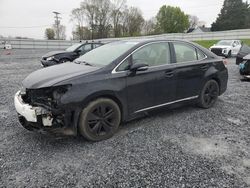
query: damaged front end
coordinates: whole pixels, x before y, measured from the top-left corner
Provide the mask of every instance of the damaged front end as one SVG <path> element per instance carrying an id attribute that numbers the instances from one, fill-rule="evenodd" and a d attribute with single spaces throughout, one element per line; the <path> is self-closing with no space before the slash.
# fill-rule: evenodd
<path id="1" fill-rule="evenodd" d="M 41 130 L 55 132 L 60 133 L 64 130 L 68 130 L 64 134 L 76 134 L 76 130 L 72 126 L 75 122 L 74 111 L 70 108 L 61 103 L 61 98 L 71 87 L 71 85 L 66 85 L 62 86 L 58 86 L 45 88 L 35 89 L 23 89 L 15 94 L 15 107 L 17 111 L 20 123 L 27 129 L 32 131 L 37 130 Z"/>

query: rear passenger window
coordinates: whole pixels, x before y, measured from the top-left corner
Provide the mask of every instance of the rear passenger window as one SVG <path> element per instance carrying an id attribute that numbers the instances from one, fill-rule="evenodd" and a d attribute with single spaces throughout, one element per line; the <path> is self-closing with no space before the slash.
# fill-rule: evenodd
<path id="1" fill-rule="evenodd" d="M 183 43 L 173 43 L 176 56 L 176 63 L 180 63 L 184 62 L 195 61 L 200 60 L 205 58 L 205 56 L 201 51 L 197 50 L 193 47 Z"/>

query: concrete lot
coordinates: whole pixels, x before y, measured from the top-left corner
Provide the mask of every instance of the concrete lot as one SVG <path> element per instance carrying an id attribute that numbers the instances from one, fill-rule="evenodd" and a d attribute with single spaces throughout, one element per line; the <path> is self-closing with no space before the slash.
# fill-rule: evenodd
<path id="1" fill-rule="evenodd" d="M 42 135 L 25 130 L 18 122 L 13 103 L 13 97 L 16 91 L 20 88 L 22 80 L 30 73 L 40 68 L 39 58 L 34 58 L 41 56 L 44 52 L 21 51 L 15 50 L 15 56 L 7 56 L 0 52 L 0 161 L 0 187 L 132 187 L 229 187 L 235 188 L 242 187 L 250 187 L 250 82 L 241 82 L 237 67 L 234 59 L 230 59 L 229 70 L 229 83 L 227 92 L 223 95 L 212 109 L 204 110 L 191 105 L 172 110 L 163 110 L 153 113 L 148 117 L 130 122 L 122 125 L 118 133 L 111 139 L 97 143 L 88 142 L 81 138 L 56 138 L 50 135 Z M 26 55 L 30 58 L 25 59 Z"/>

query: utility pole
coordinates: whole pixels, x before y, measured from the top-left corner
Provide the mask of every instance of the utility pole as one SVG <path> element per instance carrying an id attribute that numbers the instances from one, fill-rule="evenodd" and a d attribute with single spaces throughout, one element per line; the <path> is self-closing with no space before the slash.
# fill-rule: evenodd
<path id="1" fill-rule="evenodd" d="M 60 28 L 59 30 L 60 22 L 61 17 L 57 16 L 61 13 L 55 11 L 53 12 L 55 15 L 54 19 L 55 17 L 55 24 L 57 32 L 56 31 L 57 36 L 57 40 L 59 40 L 60 36 L 59 37 L 59 32 Z"/>

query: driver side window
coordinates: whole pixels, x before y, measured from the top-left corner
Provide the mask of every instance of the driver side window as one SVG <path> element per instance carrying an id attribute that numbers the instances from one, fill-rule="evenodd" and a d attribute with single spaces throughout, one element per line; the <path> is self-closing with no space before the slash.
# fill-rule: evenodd
<path id="1" fill-rule="evenodd" d="M 81 50 L 80 54 L 82 55 L 91 50 L 92 48 L 91 44 L 87 44 L 82 46 L 78 49 Z"/>
<path id="2" fill-rule="evenodd" d="M 156 66 L 168 64 L 170 64 L 170 57 L 169 44 L 166 42 L 161 42 L 163 43 L 158 43 L 150 44 L 144 47 L 143 47 L 134 53 L 132 56 L 133 63 L 143 63 L 147 64 L 151 67 Z"/>

